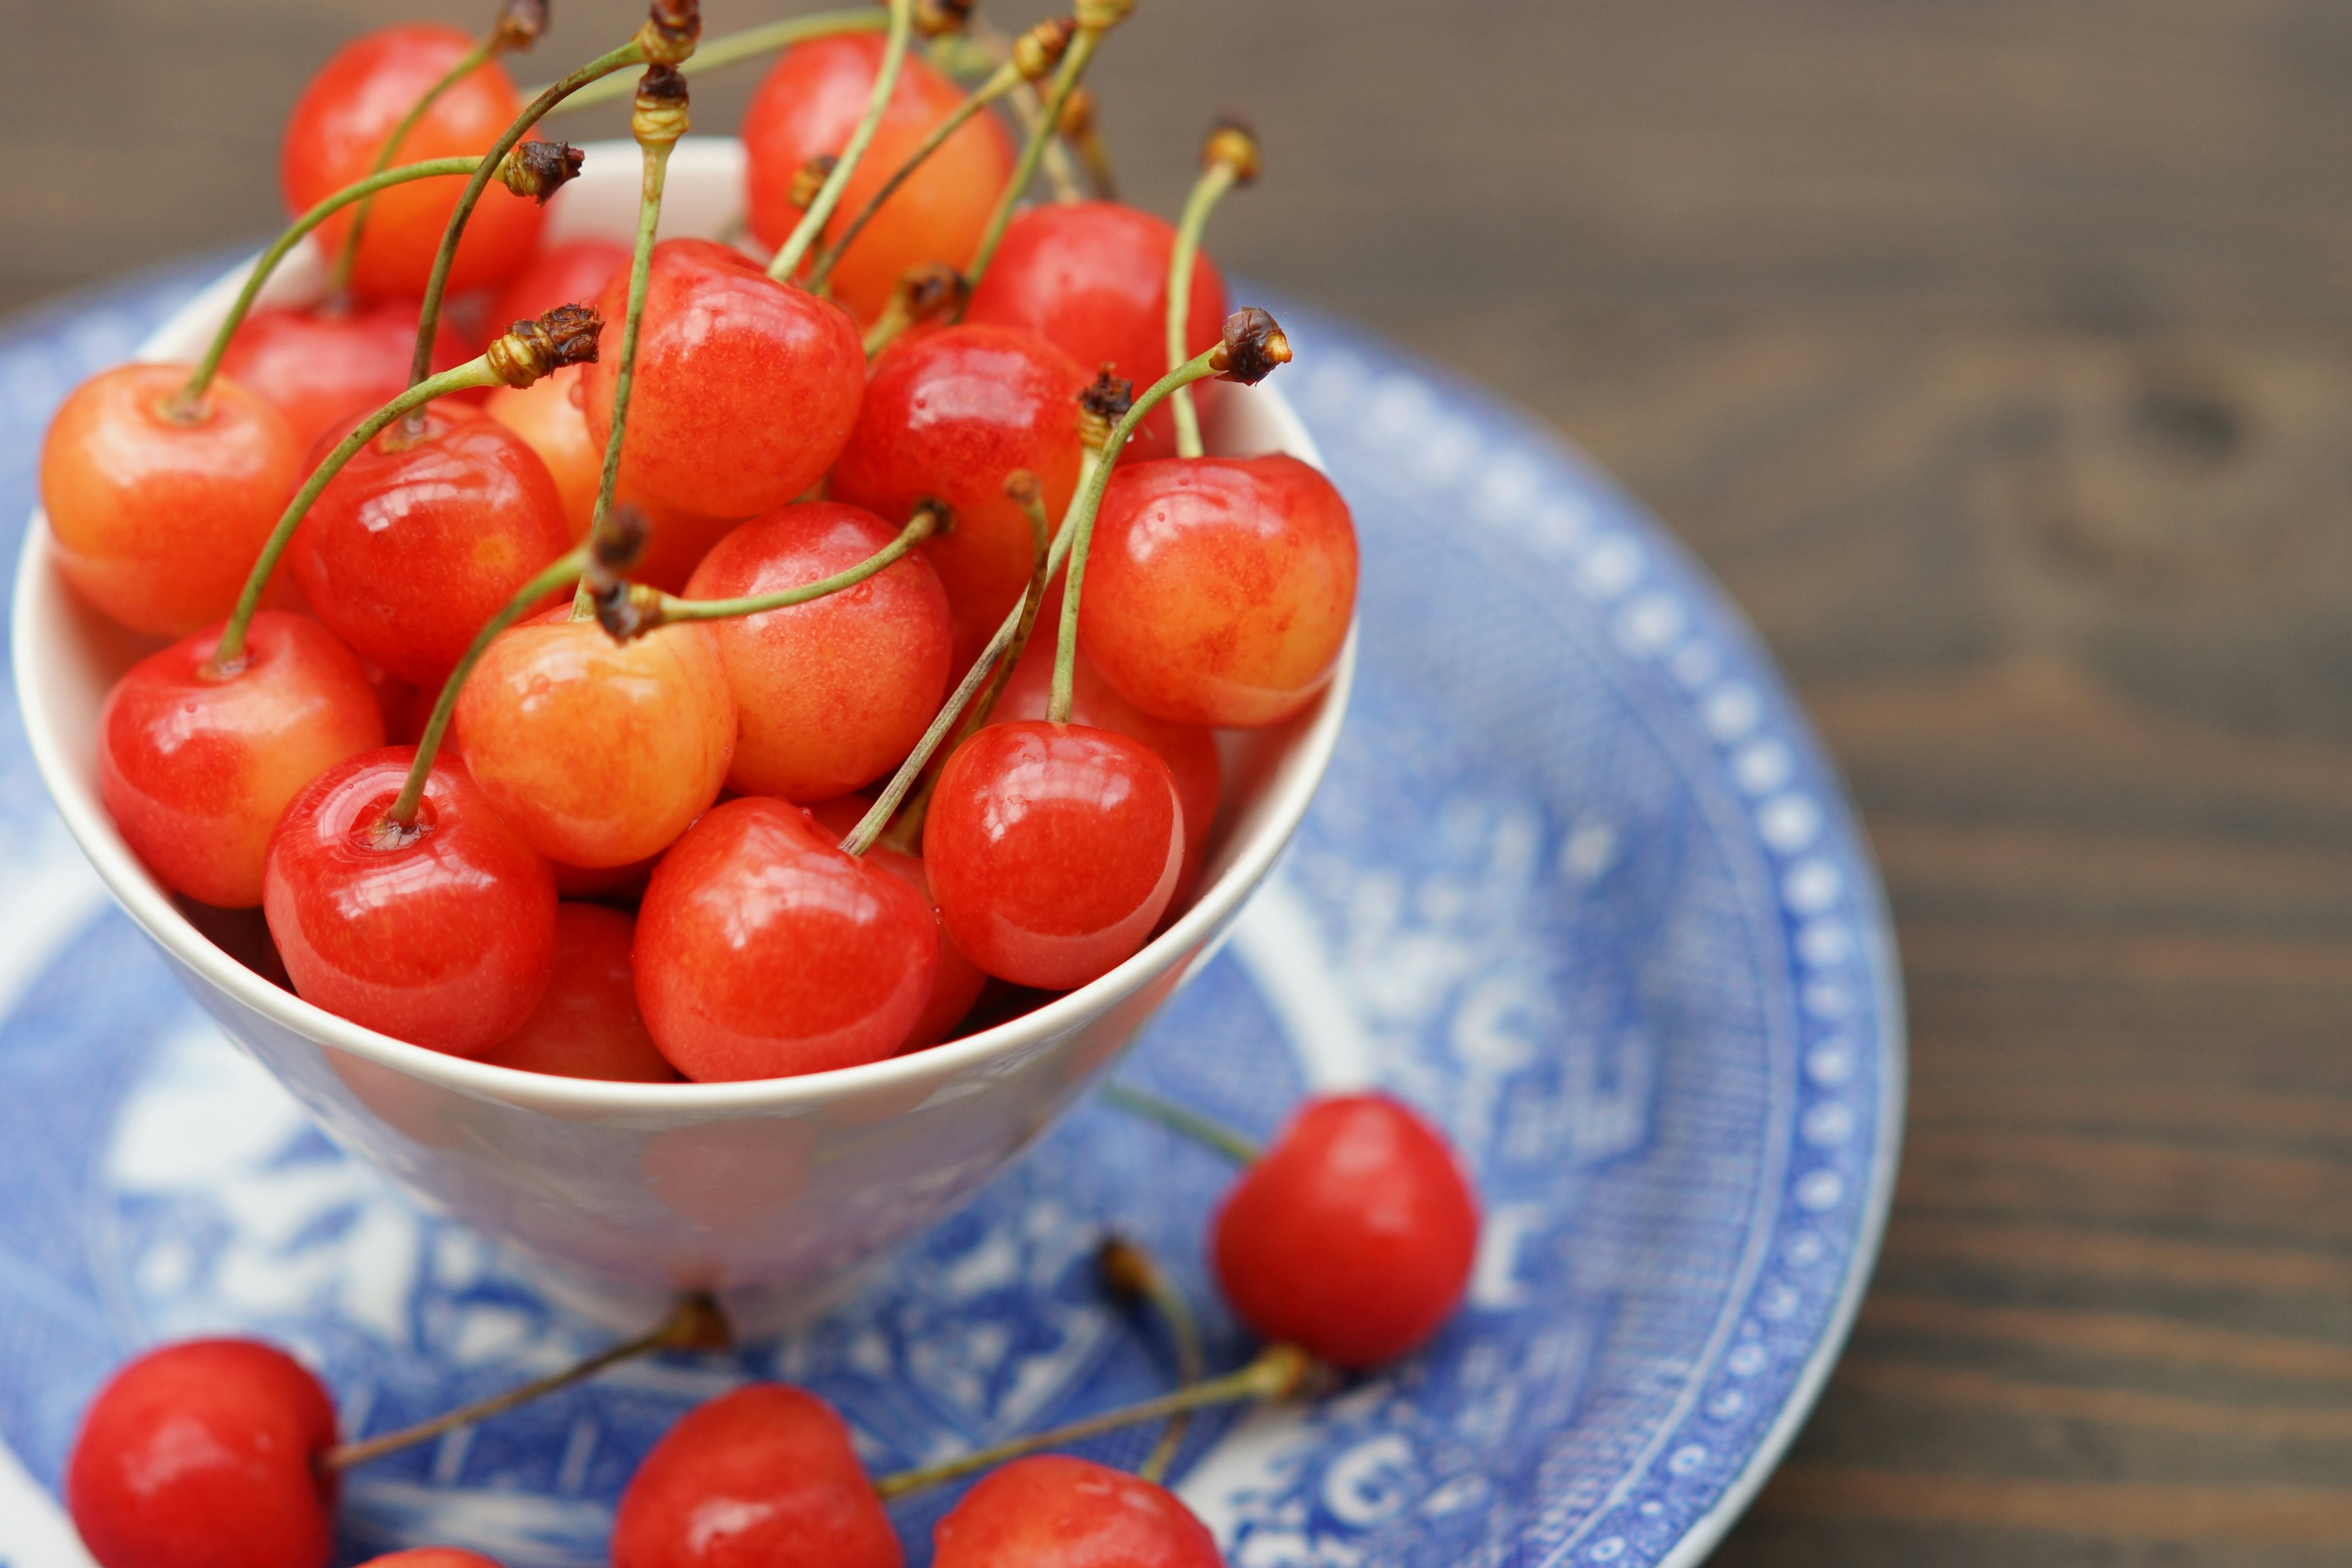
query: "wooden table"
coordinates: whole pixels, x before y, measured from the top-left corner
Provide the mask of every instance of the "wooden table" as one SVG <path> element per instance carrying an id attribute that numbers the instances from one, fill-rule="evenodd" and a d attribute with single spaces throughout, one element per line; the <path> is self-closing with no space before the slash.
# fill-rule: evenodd
<path id="1" fill-rule="evenodd" d="M 1736 1565 L 2320 1564 L 2352 1557 L 2352 8 L 2336 0 L 1148 0 L 1099 75 L 1134 195 L 1171 210 L 1210 110 L 1246 105 L 1265 132 L 1270 177 L 1220 216 L 1213 245 L 1232 268 L 1356 315 L 1521 399 L 1599 455 L 1692 543 L 1762 627 L 1847 771 L 1890 881 L 1910 986 L 1916 1089 L 1895 1220 L 1852 1349 L 1790 1459 L 1718 1559 Z M 270 226 L 275 132 L 303 71 L 382 11 L 368 0 L 7 0 L 9 171 L 0 202 L 0 294 L 12 300 Z M 620 0 L 556 0 L 566 56 L 625 26 Z M 730 124 L 742 78 L 698 100 L 705 125 Z M 432 0 L 402 8 L 478 22 L 488 4 Z M 772 13 L 711 0 L 719 29 Z"/>

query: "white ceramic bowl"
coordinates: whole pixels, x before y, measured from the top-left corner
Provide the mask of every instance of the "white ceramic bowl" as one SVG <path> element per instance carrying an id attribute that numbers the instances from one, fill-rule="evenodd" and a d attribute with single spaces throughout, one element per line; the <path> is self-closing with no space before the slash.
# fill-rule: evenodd
<path id="1" fill-rule="evenodd" d="M 1314 706 L 1282 727 L 1223 735 L 1227 792 L 1196 902 L 1139 953 L 1105 977 L 1012 1022 L 914 1055 L 849 1069 L 768 1081 L 699 1085 L 627 1085 L 526 1074 L 439 1054 L 367 1030 L 299 1000 L 225 950 L 257 941 L 257 916 L 225 917 L 175 900 L 130 851 L 98 799 L 94 763 L 97 712 L 113 680 L 155 644 L 118 628 L 80 603 L 57 571 L 45 517 L 36 512 L 21 556 L 15 598 L 14 660 L 20 704 L 37 762 L 66 822 L 110 888 L 228 1035 L 279 1077 L 336 1141 L 373 1160 L 423 1201 L 523 1250 L 583 1307 L 630 1318 L 680 1287 L 719 1290 L 748 1324 L 777 1322 L 821 1306 L 866 1261 L 957 1207 L 1039 1135 L 1121 1052 L 1140 1026 L 1214 949 L 1297 825 L 1332 754 L 1355 665 L 1352 635 L 1333 682 Z M 670 171 L 664 232 L 719 236 L 735 228 L 743 183 L 740 143 L 698 137 L 680 143 Z M 634 228 L 639 165 L 633 144 L 592 145 L 584 174 L 556 199 L 550 234 L 628 236 Z M 1278 392 L 1225 387 L 1210 417 L 1212 450 L 1318 456 Z M 194 361 L 244 279 L 242 268 L 205 292 L 142 346 L 142 359 Z M 301 304 L 323 287 L 316 253 L 291 257 L 266 299 Z"/>

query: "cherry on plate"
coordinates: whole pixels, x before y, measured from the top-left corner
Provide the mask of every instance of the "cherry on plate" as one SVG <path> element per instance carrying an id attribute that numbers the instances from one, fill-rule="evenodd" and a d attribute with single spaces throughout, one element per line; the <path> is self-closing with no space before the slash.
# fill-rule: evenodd
<path id="1" fill-rule="evenodd" d="M 1208 1530 L 1172 1492 L 1138 1476 L 1066 1455 L 1046 1454 L 1020 1458 L 985 1476 L 934 1527 L 934 1568 L 1223 1568 L 1224 1561 Z"/>

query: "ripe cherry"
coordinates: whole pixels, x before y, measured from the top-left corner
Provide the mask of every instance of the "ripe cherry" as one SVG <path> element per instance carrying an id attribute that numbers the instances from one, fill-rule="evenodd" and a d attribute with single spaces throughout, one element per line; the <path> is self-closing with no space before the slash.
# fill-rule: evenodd
<path id="1" fill-rule="evenodd" d="M 67 1465 L 64 1490 L 74 1525 L 100 1568 L 324 1568 L 331 1550 L 333 1483 L 315 1464 L 336 1439 L 331 1397 L 313 1374 L 277 1349 L 246 1340 L 191 1341 L 149 1352 L 118 1371 L 88 1409 Z"/>
<path id="2" fill-rule="evenodd" d="M 221 372 L 283 413 L 306 450 L 331 428 L 339 437 L 366 414 L 385 405 L 406 387 L 418 322 L 418 305 L 410 300 L 387 300 L 372 303 L 255 311 L 238 327 L 223 359 Z M 447 370 L 474 356 L 446 324 L 437 334 L 434 370 Z M 457 402 L 480 402 L 483 395 L 478 391 L 451 395 Z"/>
<path id="3" fill-rule="evenodd" d="M 166 886 L 201 902 L 229 909 L 259 904 L 268 840 L 287 805 L 311 780 L 340 761 L 385 743 L 382 710 L 362 662 L 314 621 L 282 611 L 262 610 L 251 622 L 242 662 L 234 672 L 220 672 L 212 661 L 222 626 L 194 635 L 133 665 L 109 693 L 99 723 L 98 765 L 100 797 L 127 842 Z"/>
<path id="4" fill-rule="evenodd" d="M 826 1402 L 796 1387 L 754 1383 L 709 1401 L 682 1418 L 646 1456 L 623 1494 L 614 1521 L 611 1547 L 614 1568 L 750 1568 L 753 1564 L 804 1563 L 820 1568 L 901 1568 L 903 1554 L 878 1498 L 857 1458 L 846 1425 Z"/>
<path id="5" fill-rule="evenodd" d="M 505 631 L 489 646 L 465 682 L 455 709 L 455 731 L 468 773 L 511 829 L 549 858 L 583 868 L 623 867 L 657 854 L 713 803 L 726 779 L 738 730 L 735 703 L 712 626 L 688 623 L 664 626 L 626 643 L 615 643 L 594 620 L 572 620 L 567 605 Z"/>
<path id="6" fill-rule="evenodd" d="M 330 769 L 292 801 L 270 842 L 265 877 L 264 911 L 298 995 L 357 1024 L 415 1044 L 461 1056 L 478 1056 L 514 1033 L 528 1019 L 548 987 L 553 962 L 556 896 L 549 864 L 505 825 L 461 766 L 443 761 L 432 769 L 415 823 L 404 829 L 388 819 L 415 752 L 403 746 L 363 753 Z"/>
<path id="7" fill-rule="evenodd" d="M 560 304 L 593 302 L 614 273 L 629 266 L 634 253 L 628 245 L 596 237 L 575 237 L 543 247 L 502 288 L 488 308 L 488 323 L 493 331 L 503 331 L 511 321 L 536 318 Z"/>
<path id="8" fill-rule="evenodd" d="M 832 290 L 863 320 L 874 320 L 908 268 L 928 262 L 961 268 L 971 259 L 1015 160 L 1011 139 L 999 118 L 984 113 L 974 117 L 945 141 L 875 215 L 831 272 Z M 797 45 L 782 55 L 752 98 L 742 124 L 751 232 L 772 251 L 780 247 L 800 221 L 803 209 L 790 199 L 797 176 L 810 158 L 840 153 L 867 107 L 884 52 L 884 41 L 874 34 L 825 37 Z M 963 89 L 919 58 L 907 59 L 882 120 L 822 237 L 829 245 L 934 126 L 960 104 Z"/>
<path id="9" fill-rule="evenodd" d="M 729 779 L 737 790 L 804 802 L 823 801 L 856 788 L 899 763 L 929 726 L 945 693 L 951 653 L 948 604 L 934 570 L 917 554 L 902 559 L 856 586 L 805 604 L 712 624 L 737 701 L 740 732 Z M 856 565 L 896 540 L 899 531 L 863 510 L 830 501 L 788 506 L 739 527 L 710 551 L 688 584 L 688 599 L 710 600 L 761 595 L 814 582 Z"/>
<path id="10" fill-rule="evenodd" d="M 793 286 L 774 282 L 740 253 L 708 241 L 678 238 L 656 247 L 644 312 L 624 450 L 623 483 L 632 495 L 706 517 L 746 517 L 781 506 L 807 490 L 828 469 L 848 438 L 865 387 L 866 361 L 859 333 L 845 310 Z M 588 368 L 585 410 L 593 444 L 600 454 L 609 435 L 620 354 L 613 352 Z M 626 273 L 609 280 L 596 305 L 610 324 L 625 320 Z M 606 336 L 617 344 L 617 324 Z"/>
<path id="11" fill-rule="evenodd" d="M 1110 731 L 1024 721 L 988 726 L 961 744 L 940 776 L 925 825 L 925 861 L 941 916 L 953 941 L 985 971 L 1016 984 L 1051 990 L 1071 990 L 1108 972 L 1139 949 L 1172 898 L 1183 861 L 1183 822 L 1171 771 L 1147 746 Z"/>
<path id="12" fill-rule="evenodd" d="M 927 1047 L 949 1038 L 976 1003 L 989 978 L 946 934 L 940 924 L 939 956 L 930 994 L 922 1012 L 900 1047 L 900 1054 Z M 864 860 L 906 881 L 937 913 L 921 857 L 877 842 L 865 852 Z M 811 807 L 811 815 L 824 830 L 837 840 L 851 833 L 866 814 L 872 803 L 861 795 L 848 795 Z"/>
<path id="13" fill-rule="evenodd" d="M 635 923 L 629 914 L 593 904 L 564 902 L 557 906 L 553 970 L 546 994 L 520 1029 L 478 1058 L 495 1066 L 556 1076 L 618 1081 L 674 1082 L 680 1077 L 661 1054 L 643 1021 L 636 1000 L 631 956 Z"/>
<path id="14" fill-rule="evenodd" d="M 1043 1454 L 1019 1459 L 994 1470 L 974 1486 L 934 1527 L 934 1568 L 1223 1568 L 1223 1560 L 1210 1531 L 1170 1490 L 1140 1477 L 1066 1455 Z"/>
<path id="15" fill-rule="evenodd" d="M 444 1547 L 428 1547 L 402 1551 L 370 1560 L 360 1568 L 501 1568 L 495 1560 L 468 1551 Z"/>
<path id="16" fill-rule="evenodd" d="M 845 852 L 798 806 L 761 796 L 729 801 L 707 813 L 673 846 L 654 872 L 640 909 L 635 958 L 641 1011 L 665 1057 L 698 1082 L 769 1079 L 859 1065 L 890 1056 L 907 1040 L 931 994 L 940 944 L 934 910 L 905 880 Z"/>
<path id="17" fill-rule="evenodd" d="M 999 328 L 962 326 L 896 343 L 876 363 L 854 433 L 831 475 L 829 496 L 887 517 L 906 517 L 926 497 L 943 501 L 953 510 L 953 527 L 919 547 L 941 577 L 953 618 L 957 668 L 967 668 L 1028 586 L 1033 564 L 1031 529 L 1024 511 L 1003 490 L 1004 477 L 1024 468 L 1039 478 L 1046 516 L 1057 521 L 1068 506 L 1079 472 L 1078 395 L 1091 378 L 1075 361 L 1038 337 Z"/>
<path id="18" fill-rule="evenodd" d="M 1210 458 L 1123 465 L 1110 480 L 1095 528 L 1081 600 L 1079 645 L 1110 684 L 1141 710 L 1162 719 L 1199 726 L 1259 726 L 1274 723 L 1302 709 L 1330 679 L 1353 614 L 1358 566 L 1356 538 L 1348 508 L 1328 479 L 1294 457 L 1276 455 L 1251 458 Z"/>
<path id="19" fill-rule="evenodd" d="M 569 546 L 573 537 L 553 481 L 532 448 L 505 426 L 473 410 L 436 405 L 425 409 L 423 433 L 412 436 L 399 421 L 358 453 L 322 491 L 296 534 L 289 554 L 296 578 L 315 614 L 363 658 L 417 686 L 436 688 L 480 628 L 521 585 Z"/>
<path id="20" fill-rule="evenodd" d="M 1176 230 L 1159 217 L 1109 201 L 1035 205 L 1014 216 L 992 263 L 973 292 L 964 320 L 1027 331 L 1052 342 L 1089 371 L 1108 363 L 1139 390 L 1165 376 L 1171 367 L 1166 349 L 1167 279 Z M 1197 352 L 1217 342 L 1227 310 L 1224 283 L 1206 253 L 1198 258 L 1191 291 L 1186 341 Z M 1124 454 L 1131 461 L 1173 455 L 1172 415 L 1164 406 L 1151 412 Z M 1215 394 L 1204 384 L 1193 389 L 1206 409 Z"/>
<path id="21" fill-rule="evenodd" d="M 1350 1369 L 1375 1366 L 1412 1350 L 1434 1333 L 1462 1299 L 1475 1259 L 1479 1225 L 1476 1199 L 1443 1136 L 1410 1109 L 1384 1095 L 1366 1093 L 1310 1100 L 1229 1192 L 1213 1223 L 1212 1252 L 1219 1280 L 1236 1313 L 1264 1339 L 1297 1343 L 1324 1361 Z"/>
<path id="22" fill-rule="evenodd" d="M 301 479 L 303 452 L 289 422 L 270 403 L 224 376 L 215 379 L 197 409 L 182 413 L 177 403 L 191 373 L 185 366 L 128 363 L 95 375 L 70 393 L 48 426 L 41 455 L 40 484 L 60 570 L 83 597 L 117 621 L 152 636 L 179 637 L 227 616 L 258 551 Z"/>
<path id="23" fill-rule="evenodd" d="M 453 27 L 411 24 L 381 28 L 345 46 L 312 78 L 289 115 L 281 149 L 280 184 L 289 210 L 296 215 L 372 172 L 387 139 L 417 101 L 474 46 L 474 40 Z M 455 176 L 417 181 L 382 191 L 371 199 L 352 279 L 357 292 L 371 297 L 420 297 L 466 180 Z M 448 89 L 403 140 L 394 163 L 486 153 L 518 115 L 522 104 L 503 66 L 492 60 Z M 450 273 L 449 289 L 459 291 L 503 280 L 531 255 L 544 217 L 538 205 L 493 182 L 466 229 Z M 317 229 L 314 242 L 328 255 L 340 254 L 353 216 L 347 208 Z"/>

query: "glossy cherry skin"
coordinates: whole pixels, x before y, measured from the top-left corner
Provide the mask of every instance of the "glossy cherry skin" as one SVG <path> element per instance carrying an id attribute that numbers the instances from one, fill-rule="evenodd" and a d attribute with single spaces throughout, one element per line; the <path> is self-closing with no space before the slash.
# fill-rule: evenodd
<path id="1" fill-rule="evenodd" d="M 1107 362 L 1140 394 L 1171 368 L 1166 348 L 1167 277 L 1176 231 L 1160 217 L 1116 203 L 1083 202 L 1034 205 L 1015 216 L 965 313 L 967 322 L 1013 328 L 1046 339 L 1091 374 Z M 1225 284 L 1213 263 L 1204 251 L 1197 258 L 1188 309 L 1186 341 L 1195 353 L 1219 342 L 1227 310 Z M 1149 415 L 1125 454 L 1137 460 L 1174 455 L 1172 415 L 1164 405 Z M 1213 383 L 1192 388 L 1202 404 L 1214 395 Z"/>
<path id="2" fill-rule="evenodd" d="M 631 246 L 599 237 L 575 237 L 542 247 L 497 294 L 488 309 L 488 322 L 494 331 L 504 331 L 513 321 L 536 318 L 562 304 L 586 304 L 594 301 L 615 272 L 628 268 L 634 254 Z"/>
<path id="3" fill-rule="evenodd" d="M 1041 1454 L 1015 1460 L 985 1476 L 934 1527 L 934 1568 L 1223 1568 L 1224 1561 L 1208 1530 L 1171 1491 L 1140 1477 L 1064 1454 Z"/>
<path id="4" fill-rule="evenodd" d="M 262 907 L 298 995 L 354 1023 L 418 1045 L 460 1056 L 478 1056 L 511 1035 L 528 1019 L 547 990 L 554 960 L 556 894 L 549 864 L 501 822 L 479 788 L 454 763 L 436 763 L 413 831 L 394 834 L 387 819 L 415 753 L 403 746 L 361 754 L 326 772 L 291 803 L 268 847 Z"/>
<path id="5" fill-rule="evenodd" d="M 409 437 L 402 421 L 361 450 L 323 490 L 298 531 L 289 554 L 296 581 L 317 616 L 366 660 L 420 687 L 436 688 L 487 621 L 532 576 L 570 546 L 573 538 L 553 480 L 531 447 L 504 425 L 473 409 L 429 406 L 422 437 Z"/>
<path id="6" fill-rule="evenodd" d="M 939 955 L 931 990 L 923 1010 L 900 1047 L 900 1054 L 927 1047 L 952 1037 L 956 1026 L 971 1011 L 989 978 L 947 935 L 940 923 Z M 877 842 L 865 852 L 864 859 L 906 882 L 936 911 L 922 858 Z M 848 837 L 873 804 L 862 795 L 850 795 L 825 802 L 809 809 L 819 826 L 837 841 Z"/>
<path id="7" fill-rule="evenodd" d="M 315 1376 L 280 1351 L 248 1340 L 188 1341 L 150 1352 L 118 1371 L 89 1407 L 67 1464 L 64 1494 L 77 1531 L 101 1568 L 325 1568 L 332 1545 L 333 1483 L 316 1471 L 313 1461 L 336 1440 L 332 1400 Z"/>
<path id="8" fill-rule="evenodd" d="M 61 572 L 85 599 L 124 626 L 155 636 L 179 637 L 228 615 L 256 555 L 303 477 L 302 450 L 285 417 L 265 400 L 226 378 L 215 378 L 200 415 L 184 423 L 164 412 L 188 381 L 186 366 L 129 363 L 97 374 L 71 392 L 53 418 L 41 448 L 40 486 Z"/>
<path id="9" fill-rule="evenodd" d="M 1212 1255 L 1222 1287 L 1236 1313 L 1264 1339 L 1295 1342 L 1328 1363 L 1349 1369 L 1375 1366 L 1408 1352 L 1433 1334 L 1462 1299 L 1475 1259 L 1479 1225 L 1477 1200 L 1444 1138 L 1414 1111 L 1385 1095 L 1365 1093 L 1310 1100 L 1227 1194 L 1212 1225 Z"/>
<path id="10" fill-rule="evenodd" d="M 373 1559 L 362 1564 L 360 1568 L 501 1568 L 495 1560 L 468 1551 L 444 1547 L 429 1547 L 406 1550 Z"/>
<path id="11" fill-rule="evenodd" d="M 855 431 L 830 477 L 829 496 L 887 517 L 908 517 L 926 497 L 948 503 L 954 527 L 920 546 L 947 590 L 953 620 L 957 668 L 966 668 L 1024 594 L 1033 571 L 1033 545 L 1027 516 L 1003 491 L 1004 478 L 1023 468 L 1038 476 L 1046 517 L 1057 525 L 1076 486 L 1080 458 L 1077 395 L 1092 376 L 1039 337 L 998 328 L 961 326 L 896 343 L 877 361 Z"/>
<path id="12" fill-rule="evenodd" d="M 384 405 L 406 387 L 418 321 L 418 305 L 409 300 L 387 300 L 346 307 L 257 310 L 239 326 L 222 362 L 220 371 L 282 412 L 306 450 L 331 427 L 340 435 L 368 413 Z M 447 370 L 474 356 L 445 324 L 437 334 L 434 370 Z M 452 395 L 459 402 L 480 402 L 481 393 Z"/>
<path id="13" fill-rule="evenodd" d="M 299 214 L 370 173 L 392 132 L 429 89 L 473 46 L 474 39 L 454 27 L 411 24 L 384 27 L 347 44 L 311 79 L 289 117 L 280 154 L 280 185 L 289 214 Z M 352 281 L 356 291 L 371 297 L 422 296 L 446 227 L 467 182 L 461 175 L 407 183 L 379 193 L 372 199 Z M 394 157 L 394 164 L 486 153 L 523 107 L 505 68 L 493 60 L 450 88 L 404 138 Z M 457 248 L 447 286 L 457 292 L 501 280 L 523 264 L 535 247 L 544 216 L 534 201 L 513 195 L 494 179 L 481 197 Z M 354 209 L 346 208 L 316 229 L 313 241 L 327 256 L 340 256 Z"/>
<path id="14" fill-rule="evenodd" d="M 474 668 L 458 697 L 454 721 L 467 771 L 511 829 L 549 858 L 583 868 L 623 867 L 657 854 L 715 801 L 725 781 L 736 738 L 736 706 L 712 627 L 687 622 L 617 645 L 594 620 L 573 621 L 564 605 L 499 635 Z"/>
<path id="15" fill-rule="evenodd" d="M 1142 743 L 1108 731 L 1025 721 L 988 726 L 960 746 L 940 774 L 925 825 L 925 861 L 940 912 L 953 941 L 986 972 L 1025 986 L 1068 991 L 1105 973 L 1139 949 L 1173 896 L 1183 861 L 1183 823 L 1172 777 L 1166 764 Z"/>
<path id="16" fill-rule="evenodd" d="M 811 1568 L 901 1568 L 904 1555 L 841 1418 L 825 1401 L 795 1387 L 754 1383 L 710 1401 L 683 1417 L 648 1453 L 627 1485 L 616 1511 L 611 1545 L 613 1568 L 764 1568 L 770 1564 L 807 1564 Z"/>
<path id="17" fill-rule="evenodd" d="M 623 481 L 634 495 L 705 517 L 745 517 L 782 505 L 809 489 L 838 457 L 855 422 L 865 385 L 866 362 L 860 333 L 846 311 L 796 287 L 772 281 L 749 258 L 713 242 L 680 238 L 657 245 L 653 257 L 624 452 Z M 585 408 L 593 441 L 600 453 L 610 432 L 628 277 L 611 279 L 596 303 L 606 322 L 606 353 L 588 369 Z"/>
<path id="18" fill-rule="evenodd" d="M 1079 645 L 1110 684 L 1140 710 L 1160 718 L 1194 725 L 1253 727 L 1275 723 L 1304 708 L 1331 678 L 1353 616 L 1358 570 L 1357 542 L 1348 507 L 1326 478 L 1294 457 L 1275 455 L 1252 458 L 1213 458 L 1125 465 L 1113 476 L 1098 514 L 1082 590 Z"/>
<path id="19" fill-rule="evenodd" d="M 287 805 L 314 777 L 350 756 L 384 745 L 384 728 L 376 695 L 360 661 L 313 620 L 284 612 L 263 610 L 251 622 L 241 668 L 226 678 L 211 668 L 220 626 L 192 636 L 133 665 L 109 693 L 99 723 L 98 760 L 100 795 L 127 842 L 166 885 L 201 903 L 241 909 L 260 903 L 268 840 Z"/>
<path id="20" fill-rule="evenodd" d="M 847 793 L 897 765 L 922 735 L 944 698 L 951 658 L 949 608 L 936 574 L 918 552 L 851 588 L 799 605 L 712 623 L 736 698 L 740 731 L 729 781 L 740 791 L 813 803 Z M 709 553 L 688 584 L 686 597 L 705 600 L 764 595 L 826 578 L 865 561 L 896 538 L 899 530 L 862 509 L 815 501 L 785 508 L 735 529 Z"/>
<path id="21" fill-rule="evenodd" d="M 614 1081 L 669 1082 L 680 1078 L 657 1048 L 638 1011 L 631 957 L 635 922 L 629 914 L 600 905 L 565 902 L 557 906 L 553 972 L 545 995 L 521 1028 L 478 1058 L 491 1065 L 549 1075 Z"/>
<path id="22" fill-rule="evenodd" d="M 830 274 L 832 292 L 861 318 L 870 321 L 881 311 L 904 271 L 920 263 L 940 263 L 961 268 L 971 259 L 1015 160 L 1012 139 L 998 115 L 982 112 L 952 134 L 877 213 Z M 771 252 L 781 247 L 803 216 L 790 198 L 796 175 L 812 156 L 839 154 L 867 107 L 885 47 L 878 34 L 825 37 L 794 46 L 780 58 L 751 99 L 742 124 L 751 231 Z M 961 102 L 962 89 L 919 58 L 907 59 L 884 117 L 822 237 L 832 244 L 932 128 Z"/>
<path id="23" fill-rule="evenodd" d="M 940 944 L 934 910 L 905 880 L 844 852 L 800 807 L 761 796 L 729 801 L 701 816 L 656 868 L 640 908 L 635 961 L 642 1014 L 666 1058 L 698 1082 L 761 1079 L 856 1066 L 887 1058 L 904 1044 L 930 996 Z"/>

